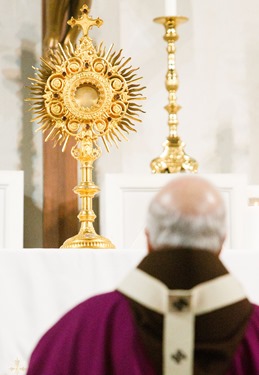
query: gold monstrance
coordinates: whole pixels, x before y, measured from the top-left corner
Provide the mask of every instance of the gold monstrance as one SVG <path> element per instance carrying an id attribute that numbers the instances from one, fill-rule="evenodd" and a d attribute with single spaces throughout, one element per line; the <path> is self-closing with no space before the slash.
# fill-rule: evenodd
<path id="1" fill-rule="evenodd" d="M 114 248 L 113 244 L 108 239 L 96 234 L 93 224 L 96 217 L 92 207 L 92 200 L 99 189 L 92 180 L 93 162 L 101 156 L 101 150 L 97 142 L 100 137 L 109 153 L 109 144 L 116 143 L 123 138 L 127 139 L 125 134 L 135 130 L 133 121 L 142 121 L 138 119 L 139 112 L 143 112 L 140 105 L 134 102 L 145 98 L 140 94 L 144 87 L 140 87 L 138 81 L 143 77 L 137 77 L 136 70 L 128 65 L 130 58 L 121 57 L 122 49 L 117 53 L 113 51 L 113 45 L 106 51 L 102 44 L 96 49 L 87 33 L 94 26 L 101 26 L 103 22 L 100 18 L 94 19 L 89 15 L 89 9 L 85 4 L 81 9 L 81 15 L 77 20 L 72 17 L 68 22 L 71 27 L 80 26 L 83 31 L 83 35 L 75 49 L 71 44 L 66 47 L 59 46 L 58 51 L 50 52 L 48 59 L 42 59 L 41 67 L 36 69 L 36 78 L 29 78 L 33 82 L 30 88 L 34 98 L 27 99 L 32 102 L 31 108 L 37 116 L 31 121 L 38 121 L 42 124 L 39 129 L 48 134 L 45 140 L 54 140 L 54 146 L 62 144 L 62 151 L 65 150 L 69 137 L 73 137 L 76 141 L 71 150 L 72 156 L 81 163 L 81 183 L 74 188 L 74 192 L 81 198 L 81 210 L 78 217 L 81 224 L 79 234 L 65 241 L 61 248 Z"/>
<path id="2" fill-rule="evenodd" d="M 181 140 L 178 134 L 178 118 L 177 113 L 181 108 L 177 103 L 177 98 L 176 93 L 178 89 L 178 78 L 175 66 L 175 53 L 176 51 L 175 44 L 179 37 L 176 29 L 178 25 L 188 20 L 187 17 L 173 16 L 171 17 L 163 17 L 155 18 L 154 21 L 165 26 L 165 31 L 164 39 L 167 43 L 168 63 L 168 68 L 166 76 L 166 88 L 168 92 L 168 97 L 169 103 L 165 108 L 168 113 L 168 117 L 169 135 L 163 145 L 164 146 L 164 150 L 161 155 L 153 160 L 150 165 L 153 173 L 166 173 L 189 172 L 197 172 L 198 164 L 195 160 L 185 153 L 184 149 L 185 145 Z"/>

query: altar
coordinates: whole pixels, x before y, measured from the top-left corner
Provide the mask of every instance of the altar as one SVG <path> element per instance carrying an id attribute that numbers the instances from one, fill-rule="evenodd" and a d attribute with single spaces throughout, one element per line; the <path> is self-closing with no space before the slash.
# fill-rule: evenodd
<path id="1" fill-rule="evenodd" d="M 18 375 L 25 374 L 30 354 L 40 337 L 53 323 L 74 306 L 84 300 L 96 294 L 112 290 L 116 287 L 129 270 L 136 266 L 145 254 L 145 250 L 127 250 L 123 249 L 109 250 L 88 250 L 30 249 L 2 249 L 0 253 L 0 295 L 1 303 L 0 316 L 1 320 L 0 351 L 0 375 L 12 375 L 15 368 Z M 257 286 L 259 282 L 258 267 L 259 256 L 257 251 L 239 250 L 228 250 L 224 249 L 221 257 L 226 266 L 240 281 L 244 287 L 249 298 L 254 302 L 259 303 L 259 291 Z"/>

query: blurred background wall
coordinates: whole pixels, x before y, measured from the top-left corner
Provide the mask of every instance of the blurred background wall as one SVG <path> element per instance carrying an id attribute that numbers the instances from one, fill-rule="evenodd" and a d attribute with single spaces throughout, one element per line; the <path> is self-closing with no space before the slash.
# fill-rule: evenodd
<path id="1" fill-rule="evenodd" d="M 180 37 L 177 43 L 177 68 L 180 84 L 178 94 L 178 102 L 182 107 L 179 116 L 179 133 L 186 145 L 186 152 L 199 161 L 199 173 L 247 173 L 249 184 L 259 184 L 259 107 L 258 103 L 259 73 L 259 25 L 258 21 L 259 1 L 251 0 L 247 3 L 240 0 L 219 1 L 181 0 L 178 4 L 178 14 L 189 17 L 188 22 L 180 26 L 178 30 Z M 31 114 L 27 112 L 28 107 L 24 100 L 29 94 L 24 86 L 28 84 L 27 77 L 33 75 L 32 65 L 38 65 L 41 52 L 41 28 L 42 12 L 41 1 L 29 0 L 10 0 L 1 4 L 0 65 L 0 124 L 1 128 L 0 147 L 0 170 L 25 170 L 25 247 L 42 247 L 42 206 L 43 196 L 42 137 L 40 133 L 34 134 L 36 126 L 30 123 Z M 103 27 L 92 31 L 91 36 L 99 43 L 103 40 L 107 46 L 114 42 L 116 50 L 123 48 L 124 57 L 132 56 L 132 66 L 140 66 L 140 74 L 144 77 L 143 82 L 147 87 L 145 94 L 148 98 L 144 105 L 146 113 L 142 117 L 143 123 L 138 125 L 138 134 L 129 134 L 129 142 L 122 142 L 119 149 L 113 147 L 109 155 L 104 150 L 102 158 L 96 163 L 96 178 L 101 187 L 105 173 L 150 173 L 149 163 L 155 157 L 159 156 L 162 150 L 162 144 L 167 135 L 166 113 L 163 108 L 167 103 L 167 95 L 164 85 L 167 66 L 166 45 L 163 40 L 164 30 L 163 26 L 153 23 L 153 18 L 164 15 L 164 1 L 136 0 L 93 0 L 92 16 L 104 19 Z"/>

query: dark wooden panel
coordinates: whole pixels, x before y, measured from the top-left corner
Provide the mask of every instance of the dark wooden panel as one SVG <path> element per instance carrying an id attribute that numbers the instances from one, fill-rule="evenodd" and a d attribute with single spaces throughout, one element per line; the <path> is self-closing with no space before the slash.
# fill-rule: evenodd
<path id="1" fill-rule="evenodd" d="M 67 145 L 67 149 L 63 154 L 60 147 L 53 149 L 52 141 L 44 143 L 44 194 L 43 239 L 43 246 L 46 248 L 60 247 L 66 239 L 74 235 L 78 232 L 78 221 L 77 216 L 78 212 L 77 195 L 71 190 L 77 185 L 77 169 L 75 159 L 71 156 L 70 151 L 71 143 Z"/>

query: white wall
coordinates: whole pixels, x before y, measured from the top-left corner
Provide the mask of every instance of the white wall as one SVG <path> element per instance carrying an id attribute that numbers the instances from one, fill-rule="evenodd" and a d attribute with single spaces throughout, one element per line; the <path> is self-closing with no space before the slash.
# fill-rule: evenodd
<path id="1" fill-rule="evenodd" d="M 259 108 L 258 104 L 259 70 L 259 25 L 258 21 L 259 5 L 258 0 L 250 0 L 248 4 L 241 0 L 216 1 L 188 0 L 178 0 L 179 14 L 189 17 L 189 21 L 179 27 L 180 38 L 177 44 L 177 66 L 180 82 L 178 101 L 182 108 L 179 115 L 180 122 L 179 131 L 182 139 L 186 144 L 186 152 L 199 161 L 201 173 L 247 173 L 250 184 L 259 184 L 259 146 Z M 166 70 L 166 45 L 163 39 L 164 30 L 162 25 L 154 24 L 153 18 L 164 15 L 164 2 L 160 0 L 93 0 L 92 14 L 94 18 L 100 16 L 104 21 L 102 28 L 91 31 L 98 44 L 102 39 L 108 47 L 114 41 L 116 50 L 123 48 L 125 57 L 131 56 L 133 66 L 141 66 L 140 74 L 144 76 L 143 82 L 147 87 L 145 94 L 148 98 L 144 106 L 146 114 L 142 116 L 143 124 L 137 125 L 138 133 L 129 135 L 129 142 L 122 142 L 118 151 L 114 146 L 108 155 L 105 150 L 102 157 L 96 164 L 96 171 L 98 182 L 101 186 L 104 173 L 150 173 L 149 162 L 161 154 L 163 142 L 167 135 L 167 116 L 163 108 L 167 103 L 167 94 L 164 86 Z M 1 25 L 0 48 L 0 79 L 1 83 L 0 122 L 2 131 L 0 139 L 0 169 L 25 169 L 25 221 L 27 225 L 25 232 L 25 247 L 41 246 L 42 174 L 42 156 L 41 135 L 34 133 L 23 99 L 27 96 L 22 87 L 27 83 L 26 77 L 32 75 L 31 66 L 39 62 L 41 33 L 41 0 L 10 0 L 1 4 Z"/>
<path id="2" fill-rule="evenodd" d="M 0 145 L 0 170 L 24 170 L 25 186 L 25 200 L 24 204 L 25 212 L 25 247 L 41 246 L 42 242 L 42 160 L 41 134 L 35 135 L 33 126 L 30 122 L 31 116 L 27 111 L 29 106 L 23 101 L 30 93 L 23 87 L 28 84 L 27 77 L 34 75 L 31 66 L 37 63 L 40 55 L 41 25 L 41 1 L 29 0 L 10 0 L 1 2 L 1 9 L 0 58 L 0 124 L 1 128 Z"/>

